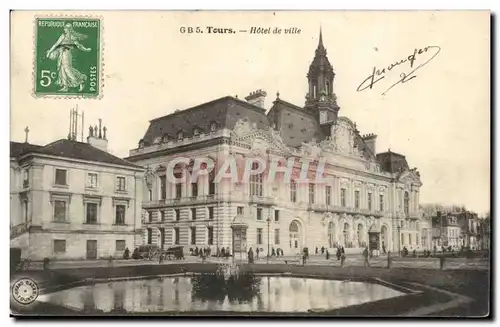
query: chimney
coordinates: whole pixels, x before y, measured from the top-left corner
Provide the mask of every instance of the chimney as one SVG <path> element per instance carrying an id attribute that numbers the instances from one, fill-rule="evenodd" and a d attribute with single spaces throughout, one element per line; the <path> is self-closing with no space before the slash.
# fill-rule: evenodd
<path id="1" fill-rule="evenodd" d="M 99 130 L 96 125 L 95 127 L 89 126 L 89 134 L 87 138 L 87 143 L 93 146 L 94 147 L 106 152 L 108 152 L 108 141 L 106 136 L 107 130 L 107 128 L 102 126 L 102 121 L 103 120 L 99 119 Z"/>
<path id="2" fill-rule="evenodd" d="M 245 99 L 248 102 L 263 109 L 265 109 L 264 106 L 265 102 L 265 98 L 267 95 L 268 94 L 264 91 L 260 89 L 250 93 Z"/>
<path id="3" fill-rule="evenodd" d="M 367 134 L 362 136 L 362 138 L 366 146 L 371 150 L 373 154 L 376 154 L 376 141 L 377 135 L 376 135 L 372 133 L 371 134 Z"/>

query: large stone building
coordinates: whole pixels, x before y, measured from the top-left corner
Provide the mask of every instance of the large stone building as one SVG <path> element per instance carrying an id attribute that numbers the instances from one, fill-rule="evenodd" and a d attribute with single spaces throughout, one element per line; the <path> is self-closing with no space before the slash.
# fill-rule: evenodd
<path id="1" fill-rule="evenodd" d="M 32 260 L 53 259 L 90 259 L 114 257 L 121 257 L 126 246 L 131 249 L 140 243 L 142 186 L 144 177 L 144 169 L 108 153 L 106 133 L 95 126 L 87 139 L 88 143 L 79 142 L 73 139 L 62 139 L 44 146 L 27 143 L 11 142 L 10 149 L 10 167 L 11 247 L 22 248 L 22 257 Z"/>
<path id="2" fill-rule="evenodd" d="M 422 226 L 419 208 L 420 176 L 415 168 L 410 168 L 404 155 L 389 151 L 377 153 L 375 134 L 362 135 L 350 119 L 338 115 L 340 110 L 334 90 L 335 74 L 327 56 L 320 31 L 319 43 L 307 75 L 308 86 L 305 105 L 299 106 L 281 99 L 278 94 L 269 111 L 264 107 L 266 93 L 261 90 L 251 93 L 245 101 L 228 96 L 152 120 L 137 149 L 131 150 L 127 160 L 148 168 L 150 178 L 144 187 L 144 242 L 166 247 L 178 244 L 187 248 L 202 247 L 234 247 L 236 251 L 244 251 L 250 248 L 281 248 L 285 254 L 296 254 L 306 247 L 311 251 L 318 247 L 332 248 L 342 245 L 349 252 L 358 252 L 368 245 L 372 248 L 398 251 L 404 245 L 413 248 L 431 248 L 431 226 Z M 229 157 L 253 157 L 257 155 L 270 160 L 274 157 L 293 158 L 298 162 L 305 159 L 316 160 L 322 157 L 326 162 L 324 172 L 328 183 L 311 183 L 286 182 L 279 178 L 272 182 L 266 181 L 266 173 L 252 177 L 249 183 L 235 183 L 225 179 L 216 185 L 213 174 L 201 176 L 196 183 L 173 183 L 166 176 L 168 163 L 179 157 L 194 158 L 208 156 L 218 163 Z M 232 227 L 244 227 L 233 234 Z"/>

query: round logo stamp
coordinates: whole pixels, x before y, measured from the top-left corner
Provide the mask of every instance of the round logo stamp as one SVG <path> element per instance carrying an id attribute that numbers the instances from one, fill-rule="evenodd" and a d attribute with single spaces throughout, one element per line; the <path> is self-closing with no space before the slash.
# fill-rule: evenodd
<path id="1" fill-rule="evenodd" d="M 23 305 L 27 305 L 33 303 L 37 298 L 39 294 L 39 289 L 37 283 L 31 279 L 27 278 L 22 278 L 17 281 L 13 284 L 12 291 L 13 298 L 19 303 Z"/>

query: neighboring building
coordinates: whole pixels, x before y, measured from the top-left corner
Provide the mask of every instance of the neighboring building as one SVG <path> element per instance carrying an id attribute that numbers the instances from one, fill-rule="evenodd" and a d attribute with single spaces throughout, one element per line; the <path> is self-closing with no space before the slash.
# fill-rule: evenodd
<path id="1" fill-rule="evenodd" d="M 447 247 L 451 246 L 453 248 L 470 247 L 471 249 L 478 250 L 484 247 L 483 237 L 485 237 L 484 229 L 484 221 L 478 218 L 477 213 L 472 212 L 462 209 L 461 211 L 449 212 L 444 212 L 438 211 L 435 217 L 432 218 L 433 224 L 433 240 L 434 238 L 433 244 L 440 248 L 442 246 Z"/>
<path id="2" fill-rule="evenodd" d="M 233 247 L 232 226 L 248 227 L 235 233 L 235 249 L 245 251 L 250 247 L 267 250 L 268 238 L 270 247 L 283 249 L 285 254 L 296 254 L 307 246 L 310 252 L 319 247 L 333 248 L 342 245 L 349 252 L 360 252 L 364 246 L 381 249 L 383 243 L 388 251 L 398 251 L 401 244 L 416 248 L 423 248 L 422 238 L 430 245 L 430 225 L 423 236 L 421 232 L 419 202 L 421 180 L 416 168 L 410 168 L 405 156 L 391 151 L 376 153 L 376 134 L 361 135 L 352 121 L 345 117 L 338 117 L 339 108 L 333 86 L 335 74 L 326 54 L 320 33 L 319 43 L 307 76 L 308 87 L 305 106 L 297 106 L 281 99 L 278 94 L 270 109 L 266 114 L 265 103 L 266 92 L 260 90 L 251 93 L 244 101 L 228 96 L 152 120 L 137 149 L 131 150 L 127 160 L 148 168 L 149 179 L 144 188 L 144 243 L 166 247 L 178 244 L 187 248 L 202 247 Z M 317 159 L 319 154 L 328 161 L 324 173 L 330 179 L 327 184 L 304 183 L 266 182 L 265 174 L 253 176 L 249 184 L 235 183 L 225 180 L 216 185 L 213 175 L 201 176 L 196 183 L 172 184 L 166 176 L 166 166 L 176 157 L 195 158 L 209 156 L 219 163 L 229 156 L 246 157 L 258 156 L 295 158 L 297 162 L 302 159 Z M 176 174 L 189 168 L 177 166 Z"/>
<path id="3" fill-rule="evenodd" d="M 122 255 L 127 246 L 131 251 L 140 242 L 142 185 L 144 176 L 142 168 L 108 153 L 105 126 L 104 133 L 96 127 L 91 132 L 85 143 L 64 139 L 42 146 L 25 143 L 11 142 L 10 165 L 11 247 L 21 247 L 23 256 L 35 260 L 41 260 L 46 257 L 54 259 L 91 259 Z"/>

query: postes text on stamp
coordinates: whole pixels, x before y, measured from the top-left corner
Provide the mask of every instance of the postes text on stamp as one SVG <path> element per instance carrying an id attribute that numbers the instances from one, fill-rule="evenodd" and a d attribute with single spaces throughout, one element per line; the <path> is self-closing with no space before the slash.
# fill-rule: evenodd
<path id="1" fill-rule="evenodd" d="M 51 96 L 96 98 L 101 95 L 101 48 L 101 20 L 96 18 L 83 18 L 71 17 L 57 18 L 36 18 L 36 24 L 34 82 L 34 92 L 37 97 Z"/>

